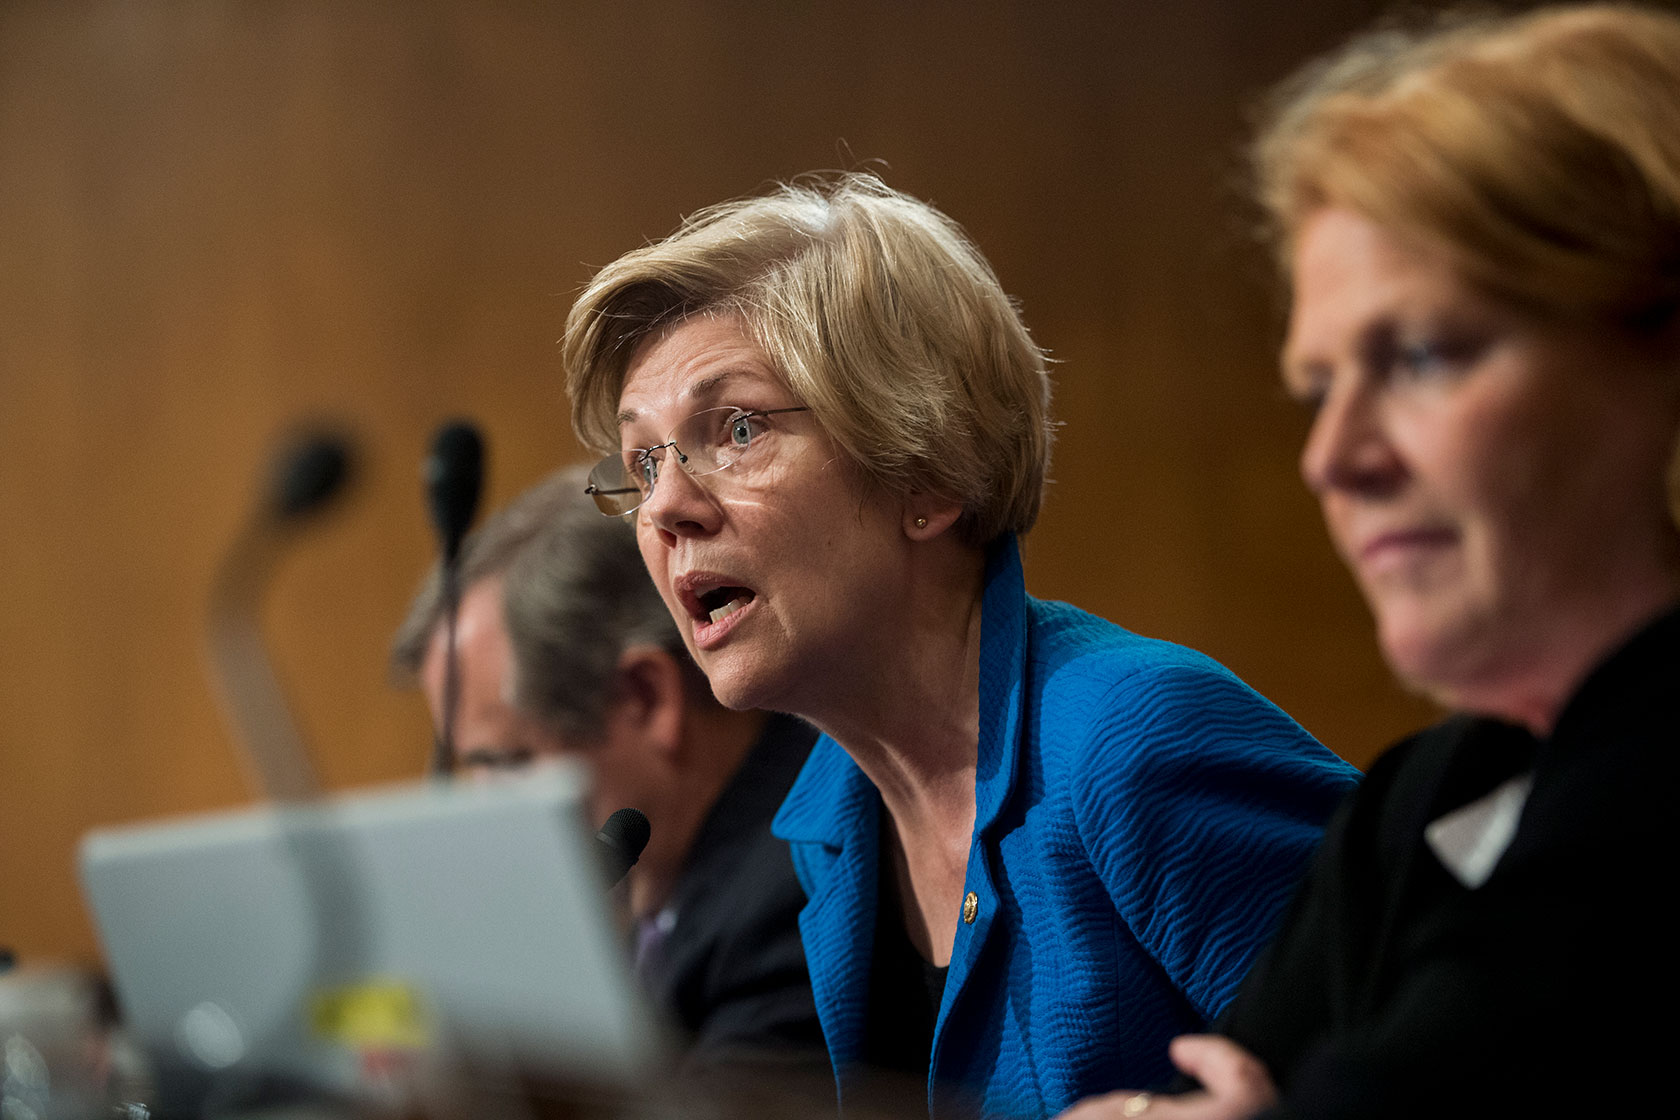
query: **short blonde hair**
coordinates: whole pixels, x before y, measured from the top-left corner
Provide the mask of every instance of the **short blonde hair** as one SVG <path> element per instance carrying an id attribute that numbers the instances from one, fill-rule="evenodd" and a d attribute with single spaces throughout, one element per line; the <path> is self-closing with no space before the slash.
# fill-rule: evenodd
<path id="1" fill-rule="evenodd" d="M 959 531 L 976 546 L 1032 527 L 1042 500 L 1052 439 L 1046 359 L 985 259 L 956 223 L 929 205 L 891 189 L 874 176 L 854 173 L 780 184 L 767 194 L 720 204 L 695 214 L 668 238 L 629 253 L 598 272 L 571 310 L 562 347 L 575 431 L 584 442 L 605 454 L 618 450 L 617 400 L 636 344 L 670 325 L 699 314 L 735 314 L 843 454 L 889 494 L 929 493 L 962 503 Z"/>
<path id="2" fill-rule="evenodd" d="M 1668 325 L 1680 303 L 1680 18 L 1628 4 L 1546 8 L 1509 17 L 1452 17 L 1420 31 L 1384 29 L 1357 39 L 1336 54 L 1312 64 L 1279 89 L 1253 151 L 1258 196 L 1285 275 L 1295 236 L 1306 217 L 1324 205 L 1348 208 L 1387 228 L 1445 250 L 1468 279 L 1496 295 L 1548 313 L 1652 332 Z"/>

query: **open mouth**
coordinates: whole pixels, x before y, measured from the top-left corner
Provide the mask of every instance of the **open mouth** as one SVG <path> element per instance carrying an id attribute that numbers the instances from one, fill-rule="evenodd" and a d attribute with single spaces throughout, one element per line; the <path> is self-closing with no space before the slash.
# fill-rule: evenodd
<path id="1" fill-rule="evenodd" d="M 673 589 L 684 610 L 698 627 L 705 629 L 716 626 L 742 610 L 756 599 L 756 592 L 748 586 L 730 582 L 728 574 L 695 570 L 678 577 Z"/>
<path id="2" fill-rule="evenodd" d="M 697 617 L 715 624 L 730 616 L 751 602 L 755 596 L 749 588 L 733 585 L 723 585 L 711 589 L 699 595 L 697 601 L 700 608 Z"/>

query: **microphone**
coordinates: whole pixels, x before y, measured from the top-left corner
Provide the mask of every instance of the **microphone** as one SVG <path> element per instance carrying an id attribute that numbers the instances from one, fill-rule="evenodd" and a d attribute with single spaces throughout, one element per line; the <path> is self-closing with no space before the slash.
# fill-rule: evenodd
<path id="1" fill-rule="evenodd" d="M 439 539 L 442 618 L 445 630 L 443 697 L 429 770 L 436 777 L 445 777 L 452 771 L 454 759 L 454 727 L 459 691 L 459 670 L 456 637 L 460 592 L 459 551 L 477 509 L 483 484 L 484 441 L 476 426 L 464 419 L 446 423 L 437 433 L 422 471 L 428 508 Z"/>
<path id="2" fill-rule="evenodd" d="M 470 421 L 456 420 L 444 425 L 436 435 L 423 469 L 429 510 L 441 544 L 442 559 L 446 568 L 455 563 L 463 539 L 474 517 L 480 499 L 483 477 L 484 444 L 478 429 Z"/>
<path id="3" fill-rule="evenodd" d="M 348 444 L 341 438 L 327 433 L 318 433 L 304 437 L 276 462 L 268 496 L 274 514 L 280 521 L 298 521 L 330 502 L 350 478 L 351 454 Z"/>
<path id="4" fill-rule="evenodd" d="M 224 557 L 213 584 L 207 620 L 209 662 L 224 716 L 243 750 L 248 775 L 261 794 L 276 800 L 302 800 L 316 794 L 318 785 L 287 701 L 276 677 L 260 627 L 260 604 L 276 562 L 297 531 L 330 505 L 346 487 L 353 473 L 353 453 L 347 437 L 328 430 L 306 431 L 288 443 L 273 462 L 256 508 Z"/>
<path id="5" fill-rule="evenodd" d="M 597 833 L 598 853 L 610 889 L 619 883 L 638 860 L 651 835 L 651 826 L 646 816 L 638 809 L 626 807 L 614 812 Z"/>

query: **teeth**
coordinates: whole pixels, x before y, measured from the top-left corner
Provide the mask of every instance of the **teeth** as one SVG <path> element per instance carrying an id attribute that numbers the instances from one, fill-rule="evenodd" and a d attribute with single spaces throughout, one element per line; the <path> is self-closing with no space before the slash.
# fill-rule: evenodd
<path id="1" fill-rule="evenodd" d="M 712 623 L 716 623 L 734 613 L 746 604 L 747 599 L 738 597 L 710 612 L 709 618 Z"/>

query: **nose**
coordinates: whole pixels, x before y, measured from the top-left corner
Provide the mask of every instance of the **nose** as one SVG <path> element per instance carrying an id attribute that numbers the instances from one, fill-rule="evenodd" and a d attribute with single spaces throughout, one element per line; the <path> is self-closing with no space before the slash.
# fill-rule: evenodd
<path id="1" fill-rule="evenodd" d="M 1374 496 L 1391 492 L 1404 477 L 1404 466 L 1386 431 L 1376 390 L 1360 382 L 1337 384 L 1328 392 L 1313 421 L 1300 457 L 1299 470 L 1308 488 L 1320 498 L 1337 491 Z"/>
<path id="2" fill-rule="evenodd" d="M 682 469 L 675 446 L 669 446 L 657 475 L 657 481 L 639 511 L 641 518 L 654 527 L 665 544 L 674 545 L 679 538 L 707 536 L 717 531 L 722 512 L 714 496 L 697 477 Z"/>

